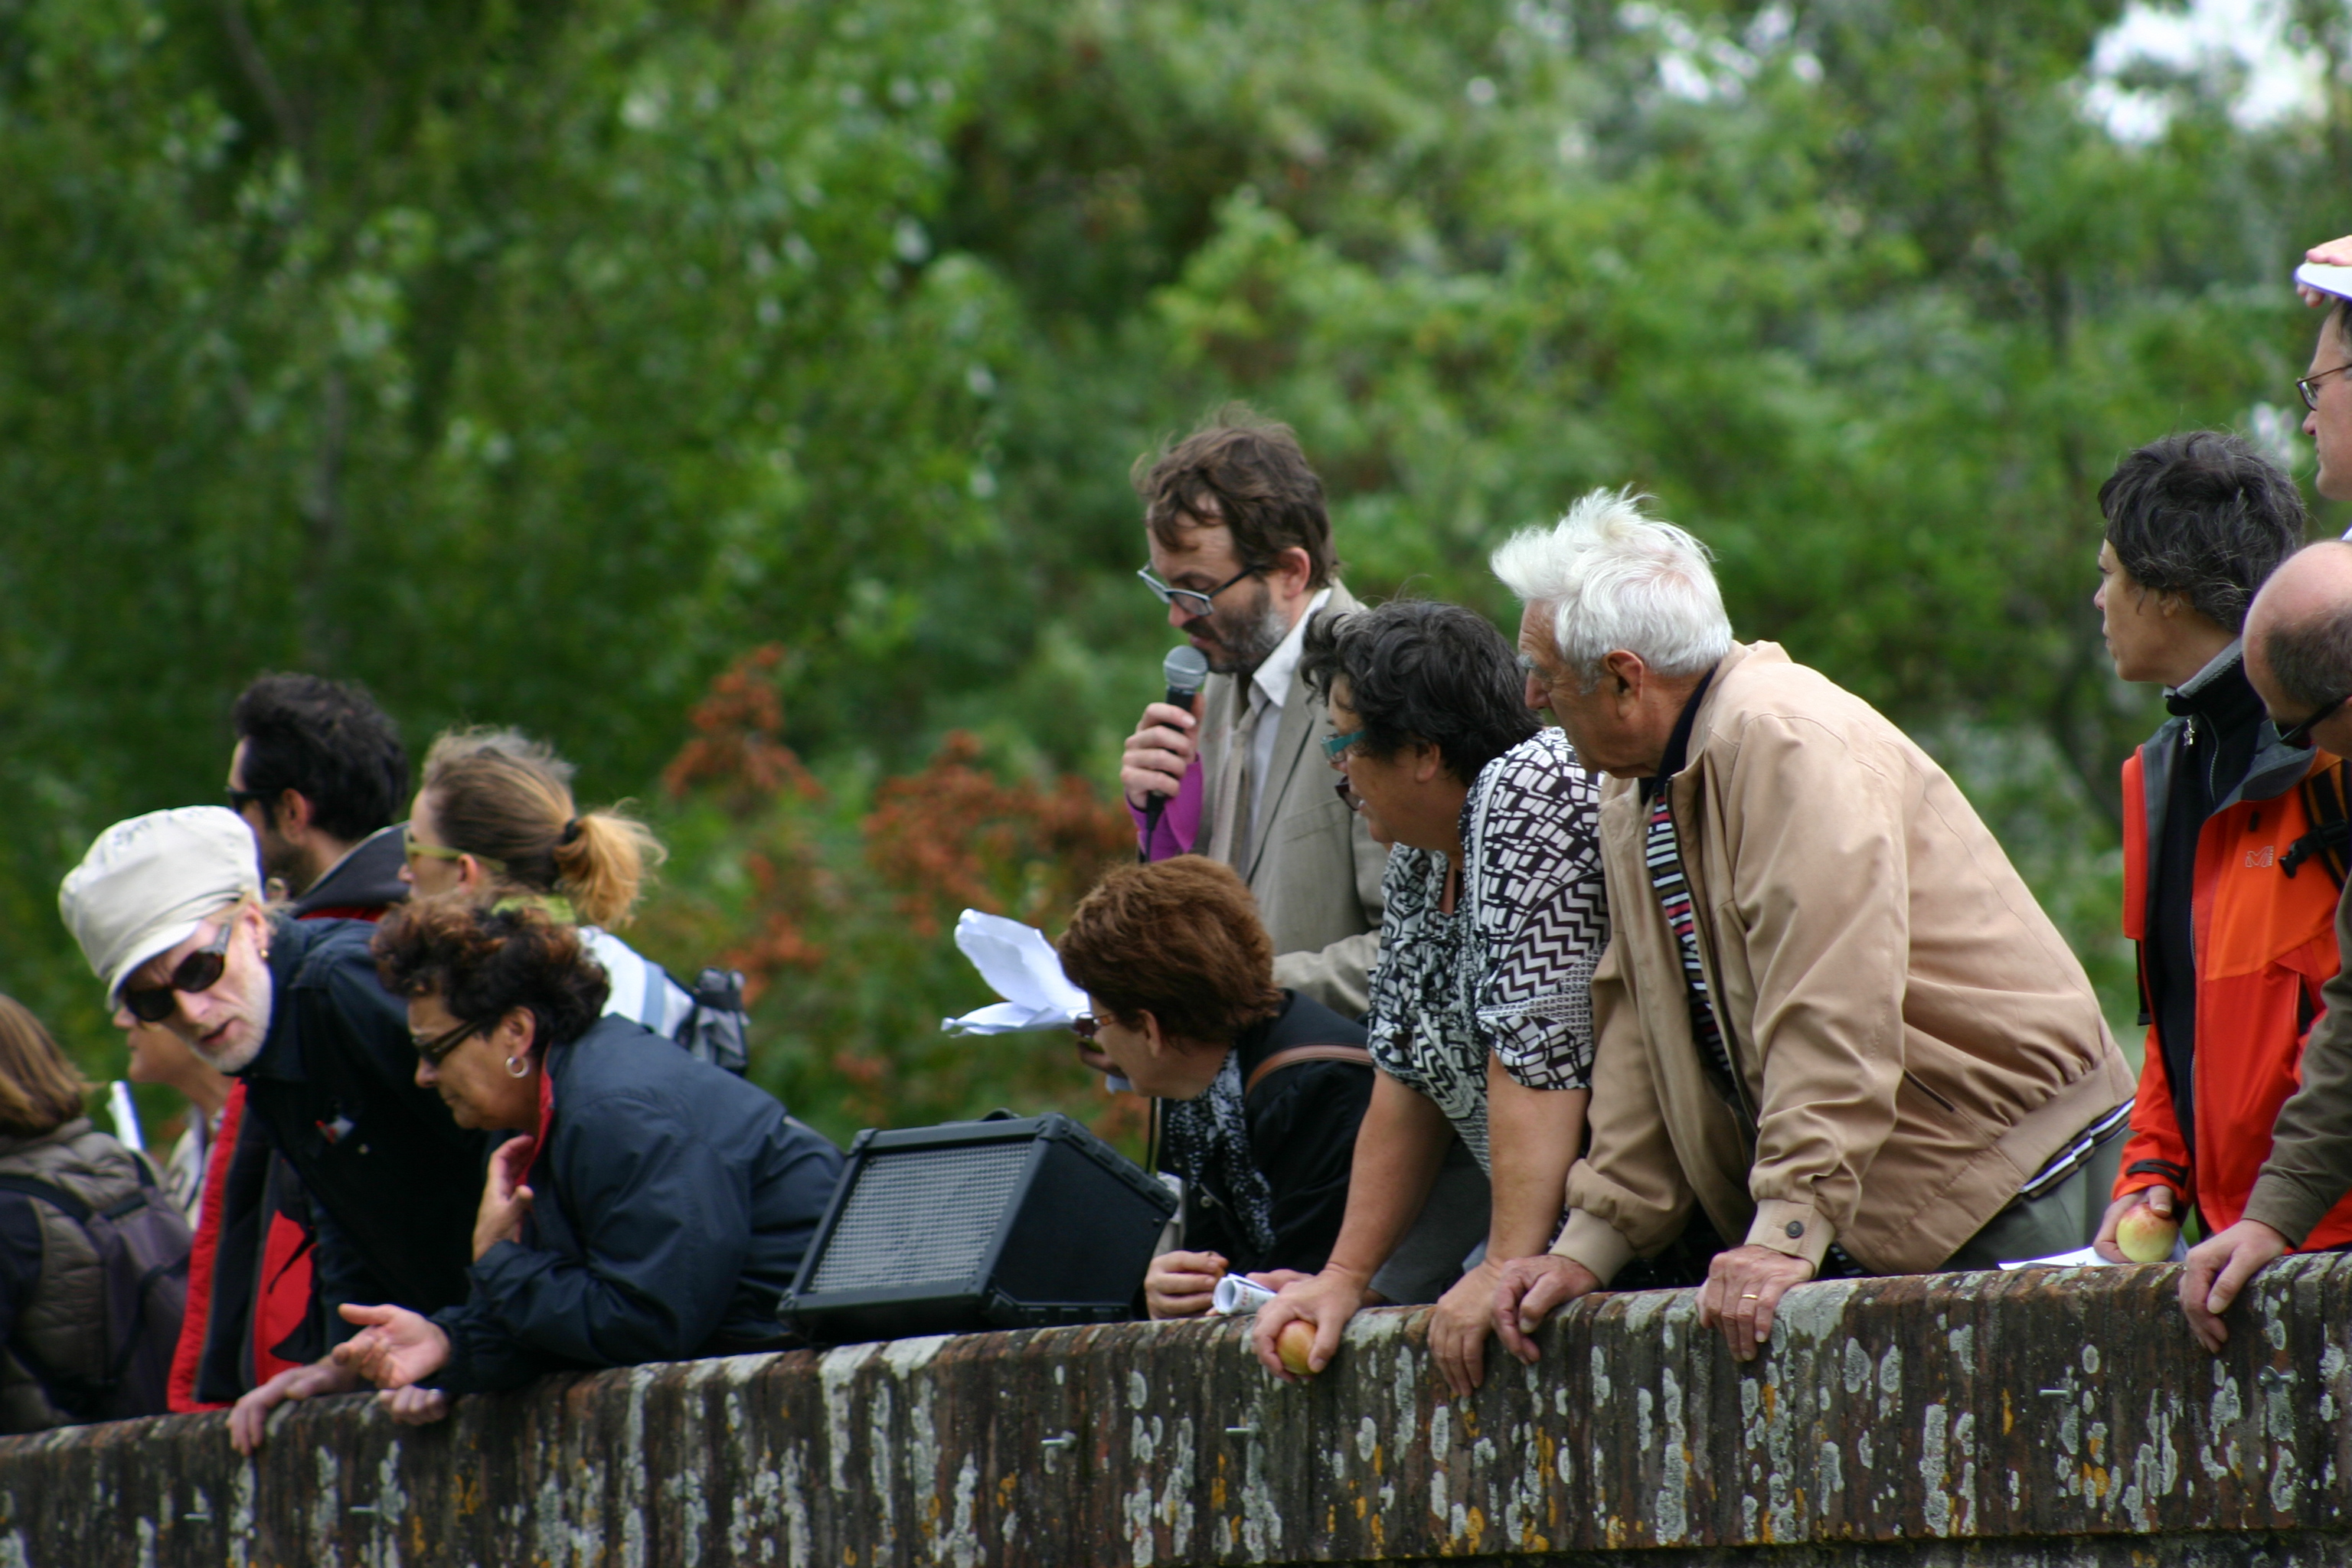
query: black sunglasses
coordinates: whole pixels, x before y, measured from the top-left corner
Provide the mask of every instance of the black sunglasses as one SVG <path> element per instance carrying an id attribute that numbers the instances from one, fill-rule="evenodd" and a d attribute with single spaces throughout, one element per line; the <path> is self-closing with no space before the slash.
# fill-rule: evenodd
<path id="1" fill-rule="evenodd" d="M 437 1068 L 466 1038 L 478 1031 L 484 1026 L 479 1022 L 460 1023 L 452 1029 L 427 1040 L 412 1040 L 419 1057 L 429 1065 Z"/>
<path id="2" fill-rule="evenodd" d="M 226 796 L 230 809 L 241 815 L 246 806 L 253 805 L 263 805 L 267 816 L 267 795 L 261 792 L 231 787 L 226 790 Z"/>
<path id="3" fill-rule="evenodd" d="M 2310 732 L 2318 723 L 2326 721 L 2352 700 L 2352 694 L 2347 694 L 2324 706 L 2295 725 L 2279 731 L 2279 740 L 2282 744 L 2297 749 L 2310 749 L 2315 745 Z"/>
<path id="4" fill-rule="evenodd" d="M 1081 1014 L 1073 1018 L 1070 1024 L 1071 1031 L 1080 1038 L 1090 1041 L 1096 1040 L 1102 1023 L 1091 1014 Z"/>
<path id="5" fill-rule="evenodd" d="M 214 942 L 187 954 L 173 971 L 166 985 L 155 987 L 124 987 L 122 1004 L 136 1020 L 155 1025 L 168 1019 L 176 1008 L 175 993 L 197 994 L 206 991 L 219 981 L 226 970 L 226 953 L 236 928 L 235 915 L 225 920 Z"/>

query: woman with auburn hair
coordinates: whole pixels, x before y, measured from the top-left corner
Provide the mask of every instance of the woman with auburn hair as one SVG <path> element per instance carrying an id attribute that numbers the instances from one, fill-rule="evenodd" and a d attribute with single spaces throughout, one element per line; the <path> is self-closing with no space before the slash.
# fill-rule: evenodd
<path id="1" fill-rule="evenodd" d="M 181 1324 L 176 1307 L 165 1321 L 142 1311 L 132 1344 L 112 1344 L 109 1270 L 69 1205 L 109 1215 L 138 1207 L 142 1196 L 161 1236 L 174 1237 L 183 1261 L 189 1242 L 185 1223 L 142 1159 L 113 1137 L 95 1130 L 83 1110 L 88 1087 L 34 1015 L 13 999 L 0 994 L 0 1434 L 27 1433 L 71 1424 L 164 1413 L 164 1380 Z M 53 1195 L 25 1189 L 37 1184 Z"/>
<path id="2" fill-rule="evenodd" d="M 1234 1271 L 1274 1289 L 1323 1267 L 1344 1215 L 1357 1127 L 1371 1097 L 1372 1071 L 1362 1026 L 1273 982 L 1273 950 L 1246 885 L 1229 867 L 1197 855 L 1113 869 L 1078 905 L 1058 948 L 1065 974 L 1088 993 L 1092 1013 L 1075 1026 L 1139 1091 L 1162 1100 L 1163 1168 L 1183 1177 L 1182 1248 L 1154 1258 L 1144 1287 L 1152 1319 L 1197 1316 L 1209 1310 L 1218 1279 Z"/>
<path id="3" fill-rule="evenodd" d="M 560 923 L 577 923 L 589 951 L 612 980 L 604 1009 L 624 1015 L 675 1038 L 693 1010 L 693 998 L 661 969 L 612 932 L 629 922 L 649 871 L 667 853 L 650 829 L 614 807 L 579 812 L 570 785 L 574 768 L 546 745 L 510 729 L 478 728 L 444 732 L 429 750 L 407 826 L 403 879 L 425 897 L 452 893 L 493 902 L 531 900 Z"/>
<path id="4" fill-rule="evenodd" d="M 333 1353 L 339 1367 L 378 1384 L 394 1418 L 417 1424 L 441 1417 L 452 1394 L 513 1387 L 545 1373 L 745 1352 L 779 1344 L 776 1311 L 835 1188 L 842 1155 L 756 1086 L 658 1042 L 635 1020 L 604 1012 L 607 981 L 579 931 L 534 907 L 429 899 L 392 911 L 373 941 L 383 985 L 404 998 L 417 1052 L 416 1081 L 439 1092 L 461 1127 L 523 1132 L 496 1149 L 474 1231 L 467 1300 L 427 1317 L 393 1305 L 344 1305 L 341 1315 L 363 1329 Z"/>

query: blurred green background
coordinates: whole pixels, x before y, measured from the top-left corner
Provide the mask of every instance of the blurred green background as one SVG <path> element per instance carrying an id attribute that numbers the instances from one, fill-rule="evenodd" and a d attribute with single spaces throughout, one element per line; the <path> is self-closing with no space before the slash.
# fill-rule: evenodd
<path id="1" fill-rule="evenodd" d="M 2130 447 L 2185 426 L 2239 429 L 2310 470 L 2294 391 L 2316 325 L 2284 285 L 2304 246 L 2352 227 L 2351 23 L 2341 5 L 2287 0 L 2279 45 L 2315 65 L 2305 100 L 2252 102 L 2242 65 L 2094 62 L 2122 6 L 2082 0 L 1649 5 L 1577 0 L 417 0 L 329 7 L 275 0 L 0 0 L 0 976 L 104 1076 L 120 1053 L 53 908 L 56 881 L 111 819 L 222 795 L 233 696 L 264 668 L 364 679 L 422 747 L 453 722 L 519 723 L 580 762 L 585 800 L 635 796 L 678 850 L 637 937 L 678 970 L 730 954 L 761 980 L 758 1074 L 827 1130 L 1057 1103 L 1129 1131 L 1055 1039 L 942 1040 L 936 1020 L 989 999 L 944 934 L 974 900 L 1053 925 L 1118 836 L 1113 761 L 1171 637 L 1130 572 L 1143 555 L 1129 463 L 1230 397 L 1293 422 L 1327 480 L 1351 587 L 1449 596 L 1507 616 L 1484 552 L 1593 485 L 1636 484 L 1715 546 L 1736 623 L 1877 701 L 1953 768 L 2078 947 L 2129 1037 L 2129 955 L 2116 937 L 2116 768 L 2160 715 L 2153 693 L 2112 680 L 2091 606 L 2098 483 Z"/>

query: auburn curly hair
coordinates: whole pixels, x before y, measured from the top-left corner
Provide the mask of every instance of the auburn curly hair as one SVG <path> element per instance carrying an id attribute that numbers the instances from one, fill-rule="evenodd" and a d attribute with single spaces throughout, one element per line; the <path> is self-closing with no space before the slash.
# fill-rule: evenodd
<path id="1" fill-rule="evenodd" d="M 457 896 L 414 900 L 387 912 L 371 942 L 383 984 L 397 996 L 415 997 L 437 993 L 447 1011 L 460 1021 L 488 1023 L 520 1006 L 534 1016 L 537 1043 L 552 1046 L 575 1041 L 598 1021 L 610 989 L 606 973 L 572 926 L 558 923 L 535 906 L 486 908 Z"/>
<path id="2" fill-rule="evenodd" d="M 1272 978 L 1273 949 L 1247 886 L 1229 867 L 1202 856 L 1185 855 L 1146 865 L 1113 868 L 1076 906 L 1058 949 L 1064 973 L 1129 1028 L 1148 1011 L 1171 1041 L 1225 1049 L 1244 1028 L 1279 1011 L 1284 998 Z"/>

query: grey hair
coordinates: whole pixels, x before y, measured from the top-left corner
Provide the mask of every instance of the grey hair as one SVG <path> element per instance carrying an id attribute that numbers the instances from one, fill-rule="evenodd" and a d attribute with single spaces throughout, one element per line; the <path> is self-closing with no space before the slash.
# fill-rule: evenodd
<path id="1" fill-rule="evenodd" d="M 1679 526 L 1649 517 L 1643 509 L 1650 498 L 1628 489 L 1598 489 L 1579 499 L 1557 525 L 1523 529 L 1493 552 L 1490 563 L 1496 576 L 1523 604 L 1550 608 L 1556 652 L 1591 690 L 1611 652 L 1630 650 L 1660 677 L 1675 678 L 1698 674 L 1718 663 L 1731 648 L 1731 630 L 1705 544 Z"/>

